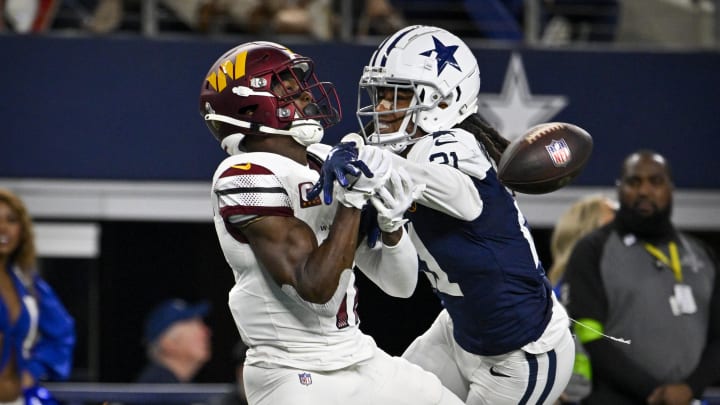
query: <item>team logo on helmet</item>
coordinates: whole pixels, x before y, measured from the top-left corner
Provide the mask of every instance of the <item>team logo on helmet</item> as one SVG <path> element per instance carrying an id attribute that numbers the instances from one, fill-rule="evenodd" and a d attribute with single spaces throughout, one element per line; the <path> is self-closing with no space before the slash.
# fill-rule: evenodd
<path id="1" fill-rule="evenodd" d="M 419 54 L 423 56 L 431 56 L 434 51 L 437 62 L 438 77 L 447 65 L 451 66 L 455 68 L 459 71 L 462 71 L 459 66 L 454 56 L 459 46 L 455 45 L 445 46 L 437 37 L 433 36 L 435 48 L 421 53 Z"/>
<path id="2" fill-rule="evenodd" d="M 227 78 L 228 76 L 233 80 L 237 79 L 245 75 L 245 64 L 247 55 L 247 51 L 237 54 L 234 62 L 230 60 L 223 62 L 219 67 L 217 72 L 212 72 L 205 80 L 218 92 L 222 92 L 227 85 Z"/>

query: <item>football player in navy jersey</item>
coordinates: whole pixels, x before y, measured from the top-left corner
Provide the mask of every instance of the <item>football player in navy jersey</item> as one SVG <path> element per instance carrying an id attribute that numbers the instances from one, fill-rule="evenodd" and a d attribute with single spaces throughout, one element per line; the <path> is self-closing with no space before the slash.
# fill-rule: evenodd
<path id="1" fill-rule="evenodd" d="M 495 166 L 508 142 L 476 114 L 480 80 L 476 58 L 464 42 L 446 30 L 428 26 L 409 26 L 386 38 L 373 54 L 361 77 L 358 116 L 367 144 L 380 146 L 394 151 L 393 168 L 403 168 L 416 180 L 426 184 L 425 190 L 407 213 L 409 235 L 420 257 L 420 268 L 428 277 L 444 308 L 429 329 L 408 347 L 403 357 L 438 375 L 443 383 L 468 404 L 551 404 L 559 397 L 571 376 L 574 359 L 574 347 L 566 311 L 556 299 L 538 256 L 526 221 L 510 191 L 499 182 Z"/>
<path id="2" fill-rule="evenodd" d="M 237 46 L 224 54 L 212 65 L 200 90 L 200 112 L 211 132 L 231 156 L 219 164 L 213 179 L 211 194 L 214 222 L 221 247 L 236 281 L 229 293 L 228 303 L 243 342 L 248 346 L 244 369 L 244 386 L 250 405 L 290 404 L 303 405 L 363 405 L 368 404 L 449 405 L 463 404 L 432 374 L 402 358 L 390 356 L 378 348 L 372 338 L 360 331 L 353 269 L 354 263 L 385 292 L 397 296 L 410 296 L 417 280 L 417 256 L 403 227 L 402 213 L 410 206 L 418 188 L 402 170 L 389 170 L 393 154 L 371 146 L 364 147 L 363 161 L 357 160 L 358 152 L 353 143 L 346 143 L 329 153 L 330 147 L 319 143 L 326 128 L 338 121 L 340 113 L 337 95 L 332 84 L 318 81 L 313 71 L 313 61 L 272 42 L 253 42 Z M 305 192 L 321 177 L 349 167 L 356 178 L 352 190 L 339 187 L 333 204 L 324 206 L 319 198 L 308 199 Z M 359 239 L 360 212 L 368 200 L 378 211 L 382 243 L 371 249 Z M 397 271 L 378 273 L 381 268 L 392 268 Z"/>

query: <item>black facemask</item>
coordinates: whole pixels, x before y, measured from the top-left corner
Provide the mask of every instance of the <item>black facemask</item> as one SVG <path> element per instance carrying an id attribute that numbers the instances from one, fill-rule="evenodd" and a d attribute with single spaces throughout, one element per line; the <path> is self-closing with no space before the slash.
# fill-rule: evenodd
<path id="1" fill-rule="evenodd" d="M 621 230 L 635 235 L 640 238 L 653 242 L 661 242 L 671 239 L 674 233 L 674 229 L 671 222 L 672 206 L 671 201 L 665 209 L 660 210 L 649 216 L 643 216 L 639 214 L 632 208 L 621 202 L 620 207 L 616 215 L 616 222 Z"/>

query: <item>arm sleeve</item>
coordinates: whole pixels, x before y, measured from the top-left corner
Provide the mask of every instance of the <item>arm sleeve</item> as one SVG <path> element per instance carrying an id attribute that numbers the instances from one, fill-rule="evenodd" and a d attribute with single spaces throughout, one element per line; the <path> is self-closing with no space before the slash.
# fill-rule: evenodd
<path id="1" fill-rule="evenodd" d="M 403 234 L 399 242 L 394 246 L 388 246 L 382 243 L 376 244 L 374 248 L 369 248 L 365 242 L 361 243 L 355 254 L 356 266 L 374 283 L 386 293 L 394 297 L 407 298 L 413 294 L 418 281 L 418 259 L 416 251 L 406 231 L 403 229 Z"/>
<path id="2" fill-rule="evenodd" d="M 416 163 L 394 154 L 393 165 L 397 167 L 404 167 L 416 182 L 426 184 L 425 190 L 417 201 L 420 204 L 444 213 L 458 219 L 470 221 L 478 217 L 481 213 L 483 204 L 478 191 L 470 176 L 448 165 L 432 163 Z"/>
<path id="3" fill-rule="evenodd" d="M 36 380 L 66 380 L 69 376 L 72 369 L 73 352 L 76 340 L 75 325 L 74 321 L 50 286 L 37 275 L 34 282 L 38 297 L 39 319 L 38 325 L 39 333 L 38 340 L 31 350 L 30 357 L 26 363 L 26 367 Z"/>
<path id="4" fill-rule="evenodd" d="M 578 241 L 569 258 L 566 270 L 566 281 L 569 287 L 569 301 L 567 307 L 569 313 L 572 318 L 584 324 L 589 323 L 602 332 L 607 319 L 608 301 L 604 291 L 605 287 L 600 274 L 600 265 L 604 244 L 607 239 L 608 228 L 603 228 L 601 232 L 595 232 Z M 589 355 L 593 377 L 602 376 L 603 381 L 643 404 L 654 388 L 660 384 L 646 372 L 629 360 L 615 345 L 622 344 L 603 337 L 594 331 L 588 331 L 582 325 L 575 323 L 574 329 Z"/>
<path id="5" fill-rule="evenodd" d="M 720 383 L 720 278 L 718 274 L 719 269 L 717 257 L 713 254 L 712 250 L 706 248 L 706 246 L 702 246 L 708 254 L 711 259 L 715 271 L 713 287 L 713 291 L 710 304 L 708 334 L 706 346 L 701 356 L 700 362 L 696 368 L 685 381 L 691 388 L 695 398 L 700 398 L 705 388 L 713 384 Z"/>

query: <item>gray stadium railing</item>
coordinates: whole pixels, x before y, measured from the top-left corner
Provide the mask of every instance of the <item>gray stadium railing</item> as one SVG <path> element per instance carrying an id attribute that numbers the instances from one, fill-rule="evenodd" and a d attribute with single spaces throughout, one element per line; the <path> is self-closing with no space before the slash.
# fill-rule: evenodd
<path id="1" fill-rule="evenodd" d="M 66 405 L 100 404 L 100 403 L 115 404 L 149 403 L 158 402 L 169 403 L 176 402 L 180 403 L 207 404 L 212 398 L 224 395 L 232 390 L 233 384 L 210 384 L 206 383 L 192 384 L 147 384 L 125 383 L 80 383 L 70 382 L 68 383 L 45 383 L 44 385 L 53 395 L 59 401 Z"/>
<path id="2" fill-rule="evenodd" d="M 165 402 L 208 403 L 212 398 L 220 396 L 231 391 L 233 384 L 145 384 L 123 383 L 46 383 L 45 385 L 57 399 L 67 405 L 77 405 L 105 403 L 111 404 L 116 403 L 124 403 L 131 404 L 135 402 L 149 403 L 156 402 Z M 720 405 L 720 387 L 711 387 L 706 390 L 704 398 L 704 405 Z"/>

